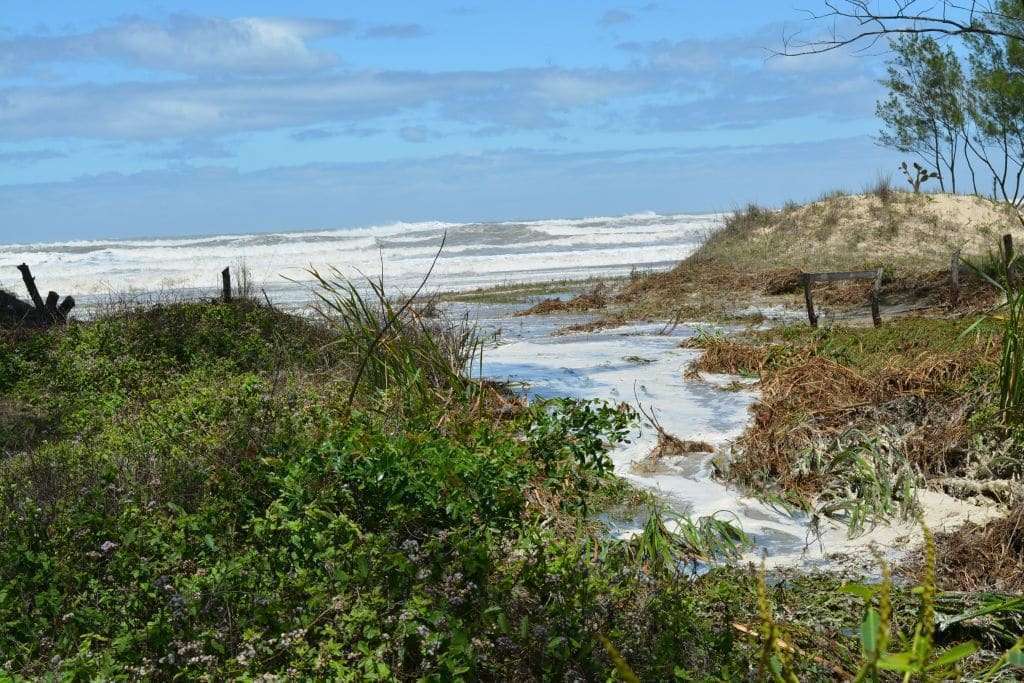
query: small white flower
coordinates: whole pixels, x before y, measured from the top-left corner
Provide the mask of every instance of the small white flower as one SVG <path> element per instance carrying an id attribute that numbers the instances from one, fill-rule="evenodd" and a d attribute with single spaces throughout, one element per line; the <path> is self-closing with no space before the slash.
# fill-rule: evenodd
<path id="1" fill-rule="evenodd" d="M 112 551 L 118 547 L 117 543 L 108 540 L 104 542 L 100 545 L 100 550 L 104 553 L 108 553 Z"/>

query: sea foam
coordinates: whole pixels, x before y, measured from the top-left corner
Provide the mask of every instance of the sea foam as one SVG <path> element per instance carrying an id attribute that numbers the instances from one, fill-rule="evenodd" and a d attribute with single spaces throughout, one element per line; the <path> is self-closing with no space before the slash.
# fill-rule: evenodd
<path id="1" fill-rule="evenodd" d="M 447 240 L 430 284 L 434 289 L 463 290 L 505 283 L 626 274 L 633 268 L 654 269 L 667 267 L 690 253 L 719 219 L 719 215 L 663 215 L 647 213 L 622 216 L 481 223 L 454 223 L 440 222 L 400 223 L 351 229 L 123 240 L 87 240 L 0 246 L 0 286 L 21 291 L 15 265 L 29 263 L 41 287 L 86 299 L 111 293 L 159 291 L 192 288 L 215 290 L 222 268 L 245 263 L 256 286 L 265 287 L 275 298 L 294 303 L 309 298 L 294 281 L 309 281 L 308 268 L 336 268 L 346 277 L 380 276 L 382 267 L 386 284 L 395 291 L 412 288 L 427 271 L 445 233 Z"/>

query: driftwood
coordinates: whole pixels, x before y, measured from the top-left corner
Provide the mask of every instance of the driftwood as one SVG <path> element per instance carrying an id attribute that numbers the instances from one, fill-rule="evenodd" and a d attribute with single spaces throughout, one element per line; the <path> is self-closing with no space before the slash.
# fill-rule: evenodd
<path id="1" fill-rule="evenodd" d="M 23 301 L 10 292 L 0 290 L 0 323 L 7 325 L 22 325 L 47 326 L 64 322 L 75 305 L 74 297 L 68 296 L 62 300 L 57 292 L 49 291 L 45 301 L 41 296 L 27 263 L 16 266 L 20 272 L 31 302 Z"/>

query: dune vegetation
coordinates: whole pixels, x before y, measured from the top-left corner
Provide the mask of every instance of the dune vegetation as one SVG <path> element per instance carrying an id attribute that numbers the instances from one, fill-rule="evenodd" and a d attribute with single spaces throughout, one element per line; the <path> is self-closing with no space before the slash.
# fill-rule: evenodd
<path id="1" fill-rule="evenodd" d="M 613 477 L 606 449 L 626 435 L 634 414 L 618 406 L 561 400 L 525 404 L 472 374 L 479 346 L 471 330 L 325 281 L 324 319 L 312 322 L 248 300 L 180 303 L 108 312 L 94 321 L 5 333 L 0 351 L 2 450 L 0 480 L 0 676 L 19 678 L 333 678 L 346 680 L 735 679 L 800 676 L 808 680 L 887 667 L 950 673 L 961 667 L 998 676 L 1019 654 L 1008 634 L 1019 611 L 996 606 L 997 632 L 965 617 L 953 631 L 935 625 L 978 607 L 972 599 L 935 593 L 934 560 L 925 560 L 919 597 L 902 584 L 848 585 L 832 574 L 765 578 L 760 569 L 721 565 L 693 575 L 694 564 L 732 556 L 744 541 L 743 533 L 727 524 L 682 518 L 669 525 L 651 500 Z M 609 538 L 594 514 L 614 510 L 647 519 L 642 533 L 631 540 Z"/>
<path id="2" fill-rule="evenodd" d="M 617 299 L 630 317 L 678 317 L 682 319 L 735 319 L 744 308 L 776 305 L 801 306 L 800 272 L 883 270 L 882 303 L 918 305 L 948 302 L 948 277 L 952 252 L 994 274 L 999 260 L 999 239 L 1010 233 L 1019 245 L 1024 238 L 1024 227 L 1017 209 L 978 196 L 914 193 L 897 190 L 886 177 L 860 195 L 834 191 L 807 205 L 788 203 L 779 209 L 752 205 L 727 214 L 696 251 L 672 269 L 633 280 L 620 290 Z M 854 282 L 822 286 L 821 301 L 849 308 L 853 303 L 865 307 L 870 283 Z M 988 305 L 994 300 L 994 289 L 969 270 L 963 274 L 964 302 Z"/>

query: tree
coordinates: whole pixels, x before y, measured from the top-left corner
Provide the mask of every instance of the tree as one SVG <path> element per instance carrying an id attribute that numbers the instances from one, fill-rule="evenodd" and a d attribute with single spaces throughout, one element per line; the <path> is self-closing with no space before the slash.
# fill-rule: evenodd
<path id="1" fill-rule="evenodd" d="M 1021 183 L 1024 172 L 1024 40 L 1004 36 L 976 35 L 969 37 L 971 73 L 971 114 L 976 126 L 976 132 L 970 139 L 972 150 L 989 167 L 998 196 L 1016 206 L 1024 205 L 1024 188 Z M 1024 1 L 999 3 L 1001 14 L 995 25 L 1024 23 Z"/>
<path id="2" fill-rule="evenodd" d="M 942 49 L 933 37 L 918 35 L 903 35 L 891 42 L 893 55 L 888 64 L 888 76 L 882 82 L 889 90 L 889 96 L 877 104 L 876 113 L 884 125 L 880 138 L 881 143 L 906 153 L 914 154 L 937 172 L 941 190 L 957 191 L 956 169 L 966 122 L 964 77 L 959 60 L 951 48 Z"/>
<path id="3" fill-rule="evenodd" d="M 863 50 L 869 49 L 884 38 L 900 35 L 924 35 L 954 37 L 985 36 L 1024 41 L 1024 20 L 1018 12 L 1023 0 L 992 0 L 988 2 L 976 0 L 832 0 L 826 0 L 821 11 L 807 11 L 808 18 L 819 25 L 825 24 L 826 32 L 807 39 L 798 33 L 786 35 L 781 55 L 802 55 L 820 53 L 850 46 Z"/>

